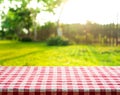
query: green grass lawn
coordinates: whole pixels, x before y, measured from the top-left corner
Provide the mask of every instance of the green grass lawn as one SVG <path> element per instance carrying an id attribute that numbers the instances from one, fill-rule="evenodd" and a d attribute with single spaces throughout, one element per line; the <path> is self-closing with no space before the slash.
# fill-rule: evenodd
<path id="1" fill-rule="evenodd" d="M 118 47 L 106 46 L 102 46 L 84 45 L 78 45 L 62 46 L 56 47 L 58 46 L 46 46 L 46 44 L 37 42 L 36 43 L 30 42 L 32 43 L 26 43 L 11 41 L 0 41 L 0 65 L 7 66 L 26 66 L 30 65 L 35 66 L 116 66 L 120 65 L 120 46 Z"/>

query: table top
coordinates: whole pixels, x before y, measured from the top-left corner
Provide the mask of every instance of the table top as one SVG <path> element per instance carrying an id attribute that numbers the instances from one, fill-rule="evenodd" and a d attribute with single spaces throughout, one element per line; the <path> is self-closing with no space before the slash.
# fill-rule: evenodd
<path id="1" fill-rule="evenodd" d="M 0 92 L 5 91 L 7 91 L 6 90 L 10 92 L 16 90 L 23 91 L 28 90 L 32 92 L 33 91 L 38 90 L 42 92 L 47 91 L 53 91 L 51 92 L 60 91 L 64 91 L 62 92 L 68 91 L 77 92 L 82 91 L 87 92 L 92 91 L 99 92 L 100 90 L 104 90 L 106 93 L 107 91 L 109 92 L 113 91 L 120 92 L 120 68 L 119 66 L 113 67 L 72 67 L 44 67 L 22 66 L 24 67 L 1 66 L 0 69 Z M 120 95 L 120 93 L 118 94 Z"/>

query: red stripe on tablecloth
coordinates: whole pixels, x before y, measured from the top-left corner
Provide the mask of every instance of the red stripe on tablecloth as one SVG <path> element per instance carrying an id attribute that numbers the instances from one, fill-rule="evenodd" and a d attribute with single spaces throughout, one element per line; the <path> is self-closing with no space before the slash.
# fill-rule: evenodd
<path id="1" fill-rule="evenodd" d="M 50 91 L 46 91 L 46 95 L 51 95 L 51 92 Z"/>
<path id="2" fill-rule="evenodd" d="M 2 92 L 0 95 L 7 95 L 7 92 Z"/>
<path id="3" fill-rule="evenodd" d="M 0 67 L 0 95 L 17 95 L 15 94 L 24 95 L 38 95 L 36 94 L 44 95 L 48 94 L 49 95 L 120 95 L 120 67 Z M 20 92 L 19 89 L 22 89 L 23 92 Z M 47 80 L 43 80 L 46 79 L 47 77 Z M 22 82 L 22 86 L 21 84 Z"/>

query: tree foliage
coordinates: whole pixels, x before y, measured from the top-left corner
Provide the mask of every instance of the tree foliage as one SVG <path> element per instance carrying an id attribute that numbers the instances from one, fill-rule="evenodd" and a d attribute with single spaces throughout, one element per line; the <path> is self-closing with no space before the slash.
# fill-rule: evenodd
<path id="1" fill-rule="evenodd" d="M 103 44 L 112 45 L 116 45 L 120 44 L 120 24 L 116 24 L 112 23 L 108 24 L 103 24 L 105 25 L 94 23 L 88 22 L 85 24 L 64 24 L 62 28 L 63 28 L 63 35 L 67 38 L 75 43 L 90 43 L 88 44 L 96 43 Z"/>
<path id="2" fill-rule="evenodd" d="M 16 9 L 11 8 L 9 9 L 8 14 L 4 17 L 4 21 L 2 23 L 2 27 L 4 31 L 5 29 L 7 34 L 6 35 L 10 34 L 19 36 L 23 29 L 26 29 L 28 32 L 29 34 L 30 28 L 32 25 L 32 20 L 31 15 L 30 17 L 31 11 L 30 10 L 26 8 L 21 7 Z"/>
<path id="3" fill-rule="evenodd" d="M 23 31 L 21 30 L 25 29 L 28 31 L 28 35 L 29 33 L 31 28 L 34 27 L 35 30 L 36 28 L 36 24 L 35 24 L 36 22 L 35 21 L 37 14 L 38 13 L 42 11 L 44 11 L 53 12 L 54 8 L 61 4 L 64 1 L 62 0 L 35 0 L 35 1 L 43 4 L 43 9 L 40 9 L 36 7 L 35 9 L 31 7 L 32 8 L 28 8 L 28 6 L 30 3 L 30 2 L 34 1 L 34 0 L 14 0 L 9 0 L 11 4 L 14 1 L 18 2 L 22 2 L 21 3 L 20 7 L 19 7 L 15 5 L 16 6 L 15 8 L 11 7 L 9 7 L 9 10 L 7 14 L 4 14 L 3 19 L 2 25 L 2 29 L 5 33 L 6 31 L 6 35 L 8 34 L 12 34 L 12 35 L 14 34 L 18 36 L 19 36 L 19 34 Z M 1 0 L 2 3 L 5 0 Z"/>

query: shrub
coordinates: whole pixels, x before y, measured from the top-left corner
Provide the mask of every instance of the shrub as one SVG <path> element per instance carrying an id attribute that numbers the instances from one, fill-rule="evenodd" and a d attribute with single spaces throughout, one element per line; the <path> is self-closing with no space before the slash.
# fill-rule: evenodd
<path id="1" fill-rule="evenodd" d="M 13 38 L 13 36 L 11 35 L 7 35 L 6 38 L 8 40 L 12 40 Z"/>
<path id="2" fill-rule="evenodd" d="M 24 37 L 20 39 L 20 41 L 25 42 L 31 42 L 33 40 L 29 37 Z"/>
<path id="3" fill-rule="evenodd" d="M 58 37 L 52 37 L 47 40 L 47 45 L 50 46 L 65 46 L 69 44 L 68 40 L 65 39 L 61 37 L 57 36 Z"/>

